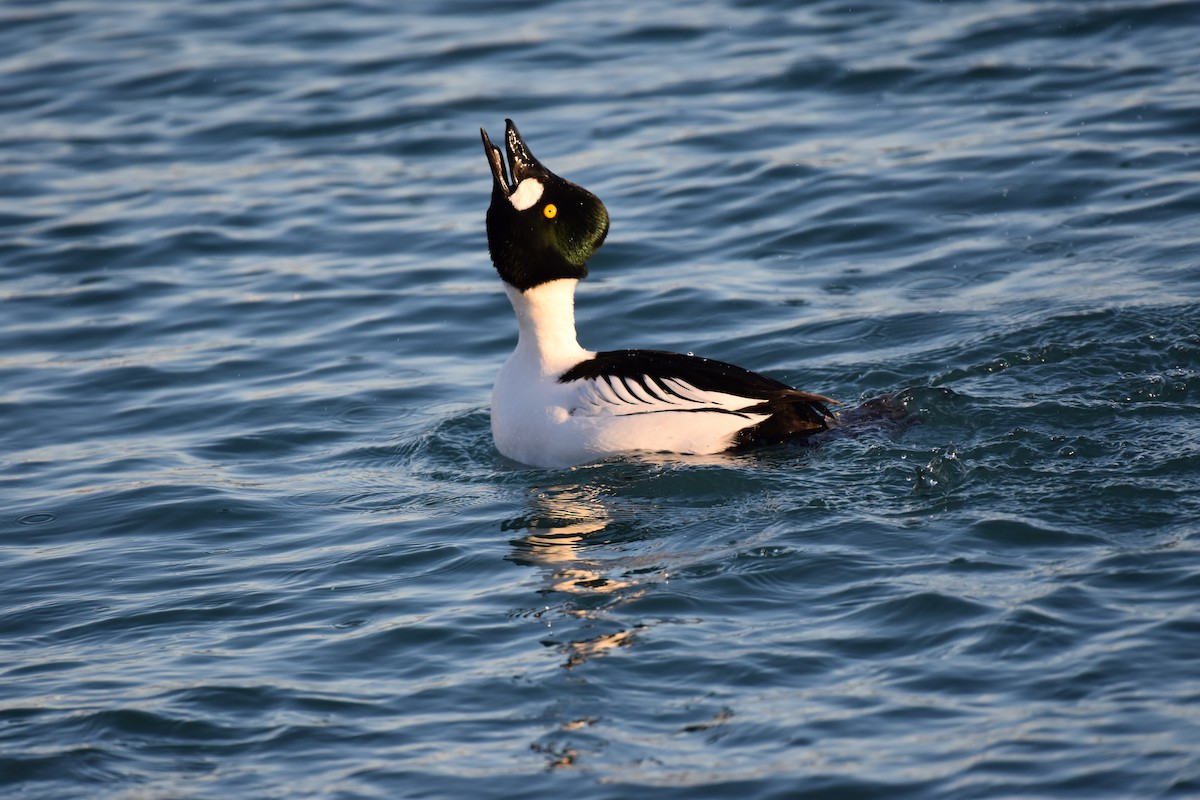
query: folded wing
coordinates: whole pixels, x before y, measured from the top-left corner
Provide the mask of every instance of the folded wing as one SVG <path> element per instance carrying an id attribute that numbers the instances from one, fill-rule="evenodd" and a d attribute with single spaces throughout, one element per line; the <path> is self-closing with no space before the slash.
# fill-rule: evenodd
<path id="1" fill-rule="evenodd" d="M 577 364 L 559 377 L 559 383 L 576 383 L 579 388 L 578 401 L 571 414 L 620 416 L 677 413 L 705 413 L 740 416 L 746 420 L 746 426 L 735 437 L 735 447 L 778 443 L 804 437 L 828 428 L 834 416 L 826 404 L 838 404 L 830 398 L 798 390 L 778 381 L 727 363 L 694 356 L 655 350 L 617 350 L 597 353 L 595 357 Z"/>

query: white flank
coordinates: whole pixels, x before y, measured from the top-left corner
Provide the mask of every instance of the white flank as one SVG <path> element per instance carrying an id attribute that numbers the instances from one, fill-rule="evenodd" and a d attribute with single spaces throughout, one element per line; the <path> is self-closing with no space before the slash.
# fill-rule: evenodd
<path id="1" fill-rule="evenodd" d="M 509 196 L 508 200 L 516 210 L 523 211 L 533 206 L 540 198 L 545 190 L 543 184 L 535 178 L 526 178 L 520 182 L 515 191 Z"/>

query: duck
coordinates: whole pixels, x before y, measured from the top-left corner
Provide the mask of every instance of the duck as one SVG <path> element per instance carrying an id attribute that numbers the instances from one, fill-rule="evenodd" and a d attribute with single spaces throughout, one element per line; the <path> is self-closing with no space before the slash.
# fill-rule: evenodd
<path id="1" fill-rule="evenodd" d="M 610 459 L 650 455 L 708 456 L 782 444 L 801 443 L 836 426 L 833 398 L 805 391 L 735 365 L 694 355 L 650 349 L 587 350 L 579 344 L 575 321 L 575 296 L 578 283 L 588 276 L 588 262 L 605 241 L 611 225 L 607 209 L 596 195 L 550 171 L 535 157 L 511 119 L 506 119 L 503 153 L 480 128 L 493 186 L 486 218 L 488 251 L 517 319 L 517 344 L 495 378 L 491 400 L 491 430 L 495 447 L 504 457 L 528 466 L 553 469 L 580 466 Z"/>

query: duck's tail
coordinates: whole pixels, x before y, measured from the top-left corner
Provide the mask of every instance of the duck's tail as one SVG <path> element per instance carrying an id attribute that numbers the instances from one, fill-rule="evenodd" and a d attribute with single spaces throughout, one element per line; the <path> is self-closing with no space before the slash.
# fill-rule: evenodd
<path id="1" fill-rule="evenodd" d="M 900 391 L 871 398 L 857 406 L 836 413 L 826 430 L 814 436 L 809 440 L 816 444 L 834 437 L 856 437 L 869 433 L 882 433 L 893 436 L 898 436 L 913 425 L 920 424 L 921 418 L 909 411 L 906 392 Z"/>

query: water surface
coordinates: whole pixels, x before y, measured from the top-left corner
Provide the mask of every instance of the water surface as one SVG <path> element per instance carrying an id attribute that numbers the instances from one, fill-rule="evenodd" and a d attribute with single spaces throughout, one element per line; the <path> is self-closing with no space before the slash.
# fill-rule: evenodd
<path id="1" fill-rule="evenodd" d="M 0 784 L 10 798 L 723 797 L 1188 797 L 1200 795 L 1200 430 L 1199 5 L 1171 2 L 623 2 L 38 2 L 8 2 L 0 11 Z M 516 339 L 511 311 L 487 259 L 482 220 L 491 188 L 477 129 L 497 130 L 512 116 L 542 161 L 605 199 L 614 227 L 578 300 L 583 345 L 672 348 L 731 361 L 847 402 L 898 391 L 920 426 L 725 459 L 651 458 L 548 471 L 508 462 L 492 449 L 487 412 L 491 380 Z"/>

